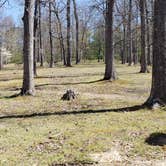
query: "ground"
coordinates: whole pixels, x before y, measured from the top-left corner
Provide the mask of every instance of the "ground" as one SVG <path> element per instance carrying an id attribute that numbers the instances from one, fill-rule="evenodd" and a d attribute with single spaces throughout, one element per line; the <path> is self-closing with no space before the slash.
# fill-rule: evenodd
<path id="1" fill-rule="evenodd" d="M 144 141 L 153 133 L 166 133 L 166 114 L 165 109 L 148 110 L 139 106 L 146 101 L 150 93 L 151 79 L 151 74 L 142 74 L 138 73 L 140 69 L 139 66 L 116 65 L 116 70 L 118 74 L 118 80 L 114 82 L 104 81 L 99 81 L 104 76 L 104 64 L 90 63 L 67 68 L 58 66 L 52 69 L 44 68 L 38 69 L 38 76 L 35 80 L 36 88 L 36 97 L 19 97 L 11 98 L 12 95 L 19 93 L 22 82 L 22 71 L 20 66 L 12 65 L 7 66 L 3 71 L 0 71 L 0 165 L 5 166 L 22 165 L 27 166 L 31 165 L 36 166 L 54 165 L 60 166 L 60 164 L 79 165 L 99 165 L 103 166 L 108 165 L 149 165 L 160 166 L 166 164 L 166 146 L 151 146 Z M 70 101 L 62 101 L 61 98 L 68 88 L 74 90 L 77 96 L 76 100 Z"/>

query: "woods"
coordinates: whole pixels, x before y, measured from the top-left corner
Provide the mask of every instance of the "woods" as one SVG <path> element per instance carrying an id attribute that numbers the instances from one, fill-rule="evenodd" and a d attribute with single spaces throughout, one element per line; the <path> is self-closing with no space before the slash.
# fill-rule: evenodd
<path id="1" fill-rule="evenodd" d="M 34 77 L 32 73 L 33 67 L 36 68 L 37 67 L 31 65 L 36 63 L 34 59 L 36 55 L 31 56 L 33 48 L 36 44 L 33 45 L 32 36 L 34 32 L 36 37 L 36 31 L 37 21 L 32 21 L 32 18 L 36 19 L 36 16 L 34 18 L 34 9 L 30 12 L 26 14 L 26 9 L 28 4 L 25 3 L 24 25 L 24 79 L 23 86 L 21 94 L 33 94 L 34 88 L 33 77 Z M 58 27 L 60 31 L 60 35 L 59 35 L 62 54 L 63 63 L 70 67 L 72 59 L 71 55 L 73 52 L 73 45 L 71 44 L 71 40 L 72 35 L 71 30 L 71 1 L 67 0 L 66 9 L 67 31 L 67 36 L 66 40 L 67 42 L 65 51 L 62 30 L 61 23 L 56 6 L 54 6 L 55 11 L 53 9 L 54 2 L 50 0 L 48 4 L 49 16 L 49 23 L 50 57 L 50 68 L 54 67 L 54 63 L 55 63 L 53 50 L 54 48 L 53 43 L 52 22 L 53 24 L 52 15 L 52 10 L 56 13 L 56 15 L 58 22 Z M 106 2 L 105 17 L 105 60 L 106 66 L 105 71 L 104 80 L 116 80 L 116 75 L 114 65 L 114 57 L 116 53 L 114 50 L 114 31 L 113 27 L 114 23 L 114 1 L 110 0 Z M 140 47 L 141 51 L 140 62 L 141 67 L 140 72 L 142 73 L 149 72 L 147 64 L 151 64 L 149 41 L 149 35 L 148 6 L 146 1 L 140 0 L 138 3 L 140 10 L 140 21 L 141 19 L 140 28 L 140 35 L 141 33 L 140 42 Z M 132 30 L 133 12 L 133 1 L 131 0 L 129 1 L 128 24 L 128 47 L 125 46 L 126 34 L 125 36 L 126 31 L 123 25 L 123 34 L 124 32 L 122 56 L 126 57 L 125 56 L 125 50 L 128 50 L 127 60 L 130 67 L 132 63 L 136 64 L 135 59 L 136 54 L 134 49 L 139 49 L 134 46 Z M 73 6 L 75 22 L 75 52 L 76 64 L 80 63 L 79 52 L 79 18 L 78 18 L 76 1 L 73 0 Z M 41 21 L 41 1 L 36 2 L 35 16 L 37 13 L 37 4 L 38 6 L 39 18 L 39 23 L 38 27 L 39 31 L 39 50 L 40 54 L 41 66 L 43 66 L 43 62 L 44 58 L 42 54 L 43 50 L 42 48 Z M 156 39 L 160 34 L 154 30 L 154 35 L 157 33 L 157 37 L 154 37 L 153 36 L 153 55 L 155 60 L 155 54 L 161 53 L 160 50 L 156 53 L 156 47 L 162 48 L 162 45 L 156 46 L 154 42 L 158 41 L 157 44 L 159 44 L 161 39 L 164 46 L 165 46 L 164 40 L 160 37 L 157 41 Z M 157 65 L 154 64 L 153 67 L 153 80 L 155 76 Z M 156 25 L 155 20 L 155 15 L 160 15 L 154 9 L 154 29 Z M 122 58 L 122 64 L 126 63 L 125 62 L 125 58 Z M 157 82 L 157 86 L 162 87 L 159 82 Z M 159 57 L 158 55 L 157 58 L 153 63 L 157 63 L 156 62 Z M 97 4 L 98 6 L 93 8 L 100 7 L 101 4 Z M 160 95 L 156 98 L 160 101 Z M 165 30 L 163 26 L 162 34 Z M 162 63 L 157 66 L 163 66 L 164 67 Z M 29 5 L 34 5 L 35 2 L 31 2 L 33 3 Z M 161 80 L 158 77 L 156 81 Z M 160 71 L 157 71 L 159 76 Z M 65 53 L 67 53 L 65 59 Z M 158 96 L 160 93 L 157 92 Z M 126 5 L 124 2 L 124 7 Z M 163 96 L 161 93 L 161 98 Z M 32 24 L 35 23 L 35 26 Z M 121 17 L 123 18 L 127 16 Z M 32 53 L 36 53 L 35 51 Z M 163 88 L 161 91 L 163 92 Z M 163 52 L 162 55 L 164 56 Z M 36 42 L 36 40 L 33 41 Z"/>
<path id="2" fill-rule="evenodd" d="M 24 0 L 0 0 L 0 120 L 0 165 L 25 165 L 76 166 L 89 165 L 100 166 L 111 165 L 165 165 L 166 131 L 165 111 L 166 103 L 166 0 Z"/>

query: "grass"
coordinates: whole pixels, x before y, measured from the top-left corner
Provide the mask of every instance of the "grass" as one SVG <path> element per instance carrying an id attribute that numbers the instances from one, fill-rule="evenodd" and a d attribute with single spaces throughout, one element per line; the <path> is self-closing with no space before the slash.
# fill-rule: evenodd
<path id="1" fill-rule="evenodd" d="M 21 165 L 33 165 L 42 166 L 55 164 L 75 163 L 75 165 L 86 163 L 98 162 L 102 165 L 114 165 L 118 164 L 122 165 L 157 164 L 166 162 L 165 158 L 166 154 L 165 147 L 155 146 L 151 146 L 145 143 L 146 138 L 153 133 L 166 133 L 166 114 L 164 110 L 155 110 L 141 109 L 131 112 L 117 112 L 118 108 L 130 107 L 142 104 L 149 96 L 151 80 L 151 74 L 139 74 L 139 66 L 134 66 L 130 67 L 117 64 L 117 71 L 119 79 L 115 82 L 110 82 L 106 81 L 98 82 L 97 80 L 103 78 L 104 64 L 94 64 L 93 63 L 75 66 L 71 68 L 58 67 L 51 69 L 38 69 L 38 76 L 35 80 L 36 88 L 36 97 L 24 97 L 8 98 L 8 96 L 18 93 L 22 83 L 22 71 L 19 66 L 7 66 L 5 70 L 0 71 L 0 165 Z M 77 94 L 77 100 L 67 102 L 60 100 L 67 89 L 73 89 Z M 100 159 L 95 160 L 93 156 L 99 154 L 109 160 L 105 160 L 100 163 Z M 112 159 L 114 150 L 121 158 L 120 160 Z"/>

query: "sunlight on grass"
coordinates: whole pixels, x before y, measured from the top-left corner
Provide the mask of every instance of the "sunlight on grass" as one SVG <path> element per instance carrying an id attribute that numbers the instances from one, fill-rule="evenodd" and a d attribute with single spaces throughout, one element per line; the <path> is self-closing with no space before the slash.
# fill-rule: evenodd
<path id="1" fill-rule="evenodd" d="M 145 109 L 133 112 L 116 112 L 110 109 L 123 108 L 142 104 L 149 96 L 151 80 L 151 74 L 138 74 L 139 66 L 128 67 L 117 64 L 117 73 L 119 73 L 119 79 L 115 82 L 104 81 L 98 82 L 96 81 L 103 78 L 104 64 L 94 64 L 82 65 L 84 64 L 68 69 L 61 67 L 51 69 L 38 69 L 38 76 L 35 80 L 36 84 L 36 97 L 27 97 L 5 98 L 19 92 L 22 83 L 21 76 L 21 70 L 14 71 L 8 70 L 0 71 L 0 149 L 0 165 L 44 165 L 66 163 L 92 163 L 93 159 L 90 156 L 94 154 L 99 154 L 103 152 L 110 152 L 115 148 L 122 159 L 121 163 L 127 163 L 132 160 L 153 161 L 163 160 L 165 153 L 162 147 L 155 146 L 151 146 L 145 143 L 145 140 L 151 133 L 160 132 L 166 133 L 166 114 L 164 110 L 158 110 L 152 111 Z M 61 97 L 67 89 L 72 89 L 76 92 L 77 96 L 76 100 L 67 102 L 61 101 Z M 20 118 L 7 118 L 7 116 L 18 115 L 29 115 L 35 113 L 53 113 L 48 116 Z M 72 112 L 72 114 L 56 114 L 63 112 Z M 89 110 L 89 113 L 81 113 L 84 110 Z M 100 113 L 92 113 L 96 110 L 100 110 Z M 74 112 L 81 112 L 75 115 Z M 9 78 L 13 78 L 10 80 L 4 80 Z"/>

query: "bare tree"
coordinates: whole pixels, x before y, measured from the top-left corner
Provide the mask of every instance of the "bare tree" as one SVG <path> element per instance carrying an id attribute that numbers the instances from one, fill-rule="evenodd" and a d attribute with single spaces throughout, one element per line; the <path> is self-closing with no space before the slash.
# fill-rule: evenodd
<path id="1" fill-rule="evenodd" d="M 140 6 L 141 22 L 141 68 L 140 72 L 143 73 L 149 72 L 147 67 L 147 63 L 146 48 L 146 28 L 145 19 L 146 21 L 145 12 L 145 4 L 146 4 L 145 0 L 140 0 Z"/>
<path id="2" fill-rule="evenodd" d="M 23 83 L 21 93 L 21 95 L 34 95 L 35 93 L 34 80 L 33 63 L 33 43 L 34 42 L 33 38 L 34 34 L 33 36 L 34 30 L 33 32 L 34 24 L 34 8 L 35 0 L 25 0 L 24 14 L 23 18 L 24 28 L 24 46 L 23 50 L 24 58 L 24 66 Z"/>
<path id="3" fill-rule="evenodd" d="M 52 31 L 52 3 L 53 2 L 49 1 L 49 31 L 50 45 L 50 56 L 51 54 L 50 63 L 50 67 L 51 69 L 54 65 L 54 59 L 53 50 L 53 46 Z"/>
<path id="4" fill-rule="evenodd" d="M 3 62 L 2 49 L 1 51 L 2 47 L 2 37 L 0 35 L 0 70 L 2 70 L 3 66 Z"/>
<path id="5" fill-rule="evenodd" d="M 107 0 L 106 11 L 106 15 L 105 32 L 105 60 L 106 64 L 105 71 L 104 80 L 115 80 L 116 78 L 116 76 L 114 67 L 114 63 L 113 46 L 113 12 L 114 4 L 114 0 Z"/>
<path id="6" fill-rule="evenodd" d="M 57 19 L 58 24 L 58 28 L 59 32 L 58 32 L 60 44 L 61 50 L 61 55 L 63 62 L 64 65 L 66 65 L 66 53 L 64 41 L 64 38 L 62 30 L 62 24 L 59 14 L 59 10 L 56 6 L 56 2 L 54 3 L 55 5 L 53 5 L 54 10 L 52 11 L 54 12 Z"/>
<path id="7" fill-rule="evenodd" d="M 34 46 L 33 50 L 34 62 L 34 76 L 37 76 L 37 71 L 36 66 L 37 66 L 36 62 L 37 56 L 36 58 L 37 52 L 36 46 L 37 44 L 37 37 L 38 23 L 38 10 L 39 0 L 35 0 L 35 4 L 34 19 Z"/>
<path id="8" fill-rule="evenodd" d="M 149 106 L 153 106 L 157 104 L 163 106 L 165 106 L 166 104 L 166 25 L 166 1 L 164 0 L 155 0 L 154 14 L 154 18 L 153 37 L 153 65 L 152 80 L 152 84 L 151 93 L 149 98 L 146 103 Z"/>
<path id="9" fill-rule="evenodd" d="M 146 29 L 145 18 L 146 20 L 145 13 L 145 6 L 146 4 L 144 0 L 139 0 L 140 15 L 141 21 L 141 62 L 140 60 L 141 64 L 141 68 L 140 72 L 143 73 L 147 72 L 146 71 L 147 66 L 146 63 L 147 62 L 146 59 L 146 37 L 145 39 L 146 35 Z"/>
<path id="10" fill-rule="evenodd" d="M 79 21 L 78 17 L 77 8 L 76 2 L 77 1 L 73 0 L 74 10 L 75 19 L 76 25 L 76 63 L 77 65 L 80 61 L 79 52 Z"/>
<path id="11" fill-rule="evenodd" d="M 132 8 L 133 4 L 132 6 L 133 3 L 132 2 L 134 1 L 130 0 L 129 1 L 129 7 L 128 22 L 128 47 L 129 59 L 128 57 L 129 66 L 131 66 L 133 61 L 132 50 L 133 52 L 132 47 Z"/>
<path id="12" fill-rule="evenodd" d="M 70 67 L 71 65 L 71 41 L 70 43 L 71 37 L 71 20 L 70 15 L 71 11 L 70 13 L 70 7 L 71 1 L 69 0 L 67 0 L 67 62 L 66 66 Z"/>
<path id="13" fill-rule="evenodd" d="M 43 67 L 44 66 L 44 62 L 43 47 L 42 35 L 41 22 L 41 5 L 42 1 L 40 0 L 39 1 L 39 6 L 38 4 L 39 10 L 39 26 L 38 30 L 39 40 L 39 50 L 40 62 L 40 66 Z"/>

